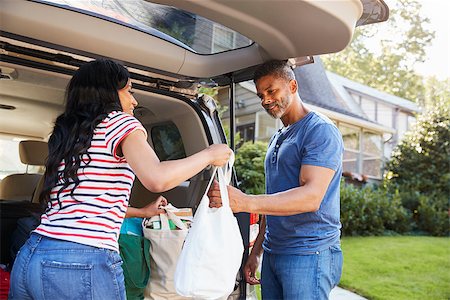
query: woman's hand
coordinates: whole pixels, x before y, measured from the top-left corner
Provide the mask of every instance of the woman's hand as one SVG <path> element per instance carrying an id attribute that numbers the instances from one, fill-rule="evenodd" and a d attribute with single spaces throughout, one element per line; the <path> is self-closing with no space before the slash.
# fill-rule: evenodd
<path id="1" fill-rule="evenodd" d="M 208 156 L 209 154 L 210 160 L 210 164 L 216 166 L 221 166 L 225 165 L 228 161 L 232 153 L 232 150 L 225 144 L 214 144 L 203 150 Z"/>
<path id="2" fill-rule="evenodd" d="M 162 207 L 166 206 L 168 203 L 167 199 L 161 195 L 153 202 L 141 208 L 138 208 L 128 207 L 126 215 L 127 218 L 134 217 L 145 218 L 149 218 L 153 216 L 158 215 L 162 213 L 165 213 L 165 211 Z"/>
<path id="3" fill-rule="evenodd" d="M 162 207 L 166 206 L 168 203 L 167 199 L 163 196 L 161 195 L 153 202 L 141 208 L 142 213 L 144 218 L 148 218 L 163 213 L 165 213 L 165 211 Z"/>

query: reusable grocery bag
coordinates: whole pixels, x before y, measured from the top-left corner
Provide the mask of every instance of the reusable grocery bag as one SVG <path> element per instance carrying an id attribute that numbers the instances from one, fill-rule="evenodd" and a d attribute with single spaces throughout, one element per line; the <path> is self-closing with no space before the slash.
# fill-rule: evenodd
<path id="1" fill-rule="evenodd" d="M 207 194 L 211 180 L 194 216 L 193 222 L 185 241 L 175 272 L 175 289 L 181 295 L 198 299 L 217 299 L 227 297 L 233 291 L 240 266 L 244 249 L 242 239 L 237 221 L 231 210 L 226 186 L 229 182 L 231 177 L 231 166 L 229 166 L 226 179 L 222 168 L 216 168 L 218 176 L 223 207 L 217 208 L 210 208 Z"/>
<path id="2" fill-rule="evenodd" d="M 170 205 L 165 208 L 166 213 L 155 216 L 149 219 L 144 219 L 143 226 L 144 235 L 150 242 L 150 278 L 145 289 L 145 299 L 159 300 L 164 299 L 176 300 L 185 298 L 177 294 L 174 287 L 173 278 L 176 265 L 184 241 L 188 231 L 187 225 L 183 222 L 181 218 L 175 215 L 176 208 Z"/>
<path id="3" fill-rule="evenodd" d="M 119 239 L 119 249 L 123 262 L 122 267 L 123 269 L 127 300 L 133 300 L 144 299 L 144 292 L 148 282 L 150 271 L 150 264 L 149 241 L 143 237 L 125 234 L 120 234 Z"/>

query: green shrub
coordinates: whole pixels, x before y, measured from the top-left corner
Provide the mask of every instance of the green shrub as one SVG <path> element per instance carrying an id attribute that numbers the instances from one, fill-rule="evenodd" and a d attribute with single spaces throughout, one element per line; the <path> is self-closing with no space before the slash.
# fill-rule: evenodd
<path id="1" fill-rule="evenodd" d="M 394 150 L 391 158 L 386 167 L 387 171 L 384 184 L 392 194 L 398 189 L 403 207 L 408 209 L 414 222 L 414 230 L 421 230 L 434 235 L 449 235 L 448 221 L 450 186 L 450 107 L 437 103 L 434 108 L 420 116 L 413 130 L 406 134 L 403 140 Z"/>
<path id="2" fill-rule="evenodd" d="M 449 223 L 448 198 L 436 195 L 429 197 L 421 195 L 419 201 L 419 205 L 417 210 L 418 218 L 418 229 L 429 233 L 435 236 L 448 236 L 450 232 L 449 231 Z"/>
<path id="3" fill-rule="evenodd" d="M 251 194 L 265 194 L 265 182 L 264 161 L 267 148 L 267 143 L 259 142 L 251 143 L 253 142 L 245 142 L 236 152 L 235 168 L 239 183 L 239 188 L 246 193 Z"/>
<path id="4" fill-rule="evenodd" d="M 341 212 L 342 234 L 347 236 L 364 235 L 381 235 L 388 231 L 402 233 L 410 230 L 410 218 L 406 210 L 402 207 L 398 193 L 390 195 L 385 189 L 371 186 L 366 186 L 361 188 L 341 182 Z"/>
<path id="5" fill-rule="evenodd" d="M 401 199 L 400 194 L 397 190 L 391 195 L 388 190 L 383 189 L 387 199 L 389 199 L 388 203 L 388 207 L 384 208 L 385 215 L 389 215 L 391 217 L 385 219 L 385 229 L 393 231 L 400 233 L 404 233 L 412 230 L 413 223 L 412 220 L 412 216 L 410 212 L 403 207 Z"/>

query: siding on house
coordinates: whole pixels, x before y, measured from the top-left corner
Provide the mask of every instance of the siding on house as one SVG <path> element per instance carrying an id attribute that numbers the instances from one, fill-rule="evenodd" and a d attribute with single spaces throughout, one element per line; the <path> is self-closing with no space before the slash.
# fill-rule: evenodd
<path id="1" fill-rule="evenodd" d="M 386 138 L 384 154 L 388 159 L 393 149 L 401 140 L 406 132 L 411 129 L 415 121 L 415 115 L 420 113 L 420 108 L 416 103 L 375 89 L 330 72 L 327 72 L 327 76 L 335 92 L 338 99 L 352 107 L 353 112 L 364 118 L 381 125 L 392 129 L 392 135 Z"/>

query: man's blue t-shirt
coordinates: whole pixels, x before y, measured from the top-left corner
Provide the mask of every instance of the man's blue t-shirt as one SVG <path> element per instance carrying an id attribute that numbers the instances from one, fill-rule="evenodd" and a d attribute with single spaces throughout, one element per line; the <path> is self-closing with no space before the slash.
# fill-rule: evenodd
<path id="1" fill-rule="evenodd" d="M 337 128 L 326 116 L 310 111 L 305 117 L 290 126 L 283 131 L 279 131 L 273 136 L 268 148 L 265 160 L 266 193 L 271 194 L 299 187 L 299 177 L 302 164 L 324 167 L 334 170 L 334 175 L 318 211 L 287 216 L 266 216 L 266 231 L 263 246 L 265 251 L 277 254 L 306 254 L 324 250 L 335 244 L 339 244 L 340 232 L 340 182 L 342 170 L 343 143 L 341 134 Z"/>

